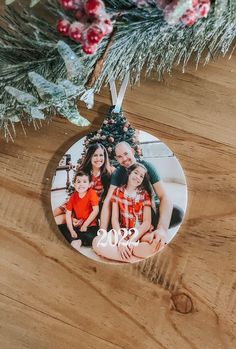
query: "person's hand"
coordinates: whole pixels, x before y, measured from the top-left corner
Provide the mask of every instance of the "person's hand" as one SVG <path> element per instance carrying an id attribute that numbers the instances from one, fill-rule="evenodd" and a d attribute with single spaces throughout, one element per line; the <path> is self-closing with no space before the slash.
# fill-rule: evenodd
<path id="1" fill-rule="evenodd" d="M 155 235 L 153 231 L 149 233 L 148 232 L 146 239 L 144 240 L 150 244 L 152 243 L 155 237 Z"/>
<path id="2" fill-rule="evenodd" d="M 134 246 L 128 246 L 127 244 L 127 246 L 123 244 L 118 244 L 118 248 L 120 255 L 123 260 L 129 260 L 132 255 L 133 247 Z"/>
<path id="3" fill-rule="evenodd" d="M 151 244 L 152 244 L 155 237 L 155 235 L 153 231 L 151 232 L 146 233 L 142 236 L 141 241 L 141 242 L 145 242 Z"/>
<path id="4" fill-rule="evenodd" d="M 71 231 L 71 235 L 73 238 L 77 238 L 78 237 L 77 234 L 74 230 Z"/>
<path id="5" fill-rule="evenodd" d="M 72 220 L 73 226 L 77 227 L 80 226 L 83 222 L 84 221 L 80 219 L 79 221 L 77 218 L 72 218 Z"/>
<path id="6" fill-rule="evenodd" d="M 79 224 L 79 220 L 75 218 L 72 218 L 72 220 L 73 226 L 77 227 Z"/>
<path id="7" fill-rule="evenodd" d="M 160 249 L 166 244 L 167 236 L 167 231 L 161 227 L 157 228 L 153 233 L 154 233 L 154 238 L 160 242 L 160 244 L 159 249 Z"/>
<path id="8" fill-rule="evenodd" d="M 86 232 L 87 230 L 87 226 L 84 224 L 83 224 L 80 229 L 81 232 Z"/>

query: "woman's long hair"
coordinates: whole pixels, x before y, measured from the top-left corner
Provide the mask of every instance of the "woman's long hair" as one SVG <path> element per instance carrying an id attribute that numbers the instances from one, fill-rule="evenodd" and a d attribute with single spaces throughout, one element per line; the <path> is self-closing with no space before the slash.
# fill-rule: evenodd
<path id="1" fill-rule="evenodd" d="M 146 167 L 142 164 L 138 163 L 136 163 L 132 165 L 127 169 L 127 174 L 126 183 L 125 181 L 126 185 L 128 183 L 128 179 L 131 172 L 137 168 L 140 167 L 146 170 L 146 172 L 144 176 L 143 181 L 139 187 L 138 185 L 138 189 L 146 190 L 150 197 L 150 201 L 152 198 L 153 191 L 152 187 Z"/>
<path id="2" fill-rule="evenodd" d="M 104 189 L 102 197 L 104 198 L 107 193 L 110 183 L 111 172 L 111 167 L 107 151 L 105 147 L 100 143 L 94 143 L 88 147 L 86 154 L 83 160 L 78 169 L 78 170 L 82 170 L 86 172 L 87 173 L 91 174 L 92 170 L 92 166 L 91 159 L 93 155 L 98 148 L 102 149 L 104 154 L 104 163 L 101 167 L 100 169 L 101 177 L 101 181 Z"/>

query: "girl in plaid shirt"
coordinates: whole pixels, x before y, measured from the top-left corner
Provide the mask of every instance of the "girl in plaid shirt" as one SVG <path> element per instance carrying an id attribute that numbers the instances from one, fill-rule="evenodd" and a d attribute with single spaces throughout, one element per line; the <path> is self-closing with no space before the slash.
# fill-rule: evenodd
<path id="1" fill-rule="evenodd" d="M 111 245 L 101 246 L 99 251 L 96 247 L 97 253 L 107 258 L 120 261 L 129 262 L 134 262 L 151 255 L 159 248 L 158 241 L 155 236 L 151 222 L 151 206 L 152 188 L 148 178 L 147 169 L 141 163 L 136 163 L 128 168 L 126 184 L 115 189 L 111 200 L 112 202 L 112 228 L 117 232 L 121 231 L 122 227 L 128 229 L 135 228 L 138 230 L 137 236 L 129 235 L 126 240 L 132 239 L 132 242 L 138 242 L 137 246 L 127 244 L 127 246 L 118 243 L 122 238 L 121 234 L 117 245 Z M 128 252 L 132 251 L 132 256 L 128 258 Z"/>
<path id="2" fill-rule="evenodd" d="M 134 228 L 139 229 L 141 228 L 142 233 L 140 236 L 150 230 L 151 224 L 151 216 L 150 212 L 151 202 L 151 188 L 147 176 L 147 170 L 143 165 L 136 163 L 130 167 L 127 171 L 127 177 L 126 184 L 120 187 L 118 187 L 114 190 L 112 198 L 112 227 L 118 231 L 121 228 L 125 228 L 129 229 Z"/>

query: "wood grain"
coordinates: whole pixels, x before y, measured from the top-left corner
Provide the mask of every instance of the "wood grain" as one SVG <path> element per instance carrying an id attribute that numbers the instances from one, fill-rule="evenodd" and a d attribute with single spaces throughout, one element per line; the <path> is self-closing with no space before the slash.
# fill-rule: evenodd
<path id="1" fill-rule="evenodd" d="M 52 175 L 60 158 L 74 141 L 86 134 L 89 130 L 75 127 L 61 118 L 54 119 L 48 126 L 45 122 L 39 130 L 29 127 L 25 136 L 19 124 L 15 142 L 6 143 L 2 136 L 0 150 L 0 336 L 1 349 L 81 348 L 172 349 L 233 349 L 236 345 L 235 327 L 236 323 L 236 172 L 236 136 L 235 97 L 236 55 L 231 60 L 221 59 L 195 71 L 193 66 L 184 74 L 177 70 L 163 82 L 158 82 L 152 77 L 139 86 L 128 90 L 123 109 L 133 125 L 149 132 L 161 139 L 172 149 L 181 162 L 187 177 L 189 193 L 189 204 L 185 221 L 175 239 L 157 256 L 137 265 L 113 266 L 94 262 L 75 252 L 65 242 L 58 232 L 51 213 L 50 190 Z M 81 103 L 81 112 L 88 116 L 94 128 L 98 128 L 110 104 L 108 91 L 105 87 L 98 96 L 93 111 L 87 111 Z"/>

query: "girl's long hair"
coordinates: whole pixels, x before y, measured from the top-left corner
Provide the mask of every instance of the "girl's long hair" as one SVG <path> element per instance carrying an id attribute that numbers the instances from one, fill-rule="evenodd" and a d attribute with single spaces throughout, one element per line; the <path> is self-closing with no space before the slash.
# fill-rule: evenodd
<path id="1" fill-rule="evenodd" d="M 142 164 L 138 163 L 136 163 L 132 165 L 127 169 L 127 175 L 126 182 L 125 182 L 127 186 L 129 176 L 132 171 L 139 167 L 140 167 L 146 170 L 146 172 L 144 176 L 143 181 L 138 187 L 138 189 L 145 190 L 146 190 L 150 197 L 151 200 L 152 198 L 153 191 L 152 187 L 146 167 Z"/>
<path id="2" fill-rule="evenodd" d="M 100 143 L 94 143 L 88 147 L 86 154 L 83 160 L 78 169 L 83 171 L 89 174 L 91 174 L 92 170 L 92 165 L 91 160 L 93 155 L 98 148 L 102 149 L 104 154 L 104 163 L 101 167 L 100 169 L 101 177 L 101 181 L 104 189 L 102 197 L 104 198 L 107 193 L 110 183 L 111 172 L 111 167 L 107 151 L 105 147 Z"/>

